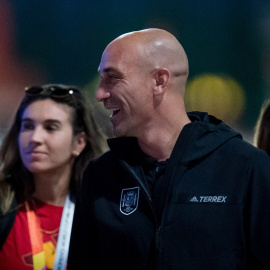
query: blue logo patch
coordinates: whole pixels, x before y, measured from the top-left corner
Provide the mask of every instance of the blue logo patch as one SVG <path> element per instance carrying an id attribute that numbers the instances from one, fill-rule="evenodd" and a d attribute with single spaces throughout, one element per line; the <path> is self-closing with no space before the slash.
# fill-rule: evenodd
<path id="1" fill-rule="evenodd" d="M 139 187 L 136 187 L 132 188 L 122 189 L 121 195 L 120 206 L 120 212 L 126 215 L 128 215 L 132 214 L 136 210 L 138 206 L 139 196 Z"/>

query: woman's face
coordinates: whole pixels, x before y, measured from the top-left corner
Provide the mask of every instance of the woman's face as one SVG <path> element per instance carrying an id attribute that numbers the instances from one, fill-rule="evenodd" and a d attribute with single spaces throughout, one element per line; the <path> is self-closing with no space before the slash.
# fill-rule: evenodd
<path id="1" fill-rule="evenodd" d="M 19 135 L 18 141 L 21 159 L 25 167 L 34 174 L 49 172 L 60 172 L 64 169 L 71 170 L 76 155 L 82 151 L 81 138 L 79 135 L 73 137 L 72 120 L 72 108 L 64 104 L 57 103 L 50 99 L 39 100 L 32 103 L 26 108 L 22 115 L 21 128 Z"/>

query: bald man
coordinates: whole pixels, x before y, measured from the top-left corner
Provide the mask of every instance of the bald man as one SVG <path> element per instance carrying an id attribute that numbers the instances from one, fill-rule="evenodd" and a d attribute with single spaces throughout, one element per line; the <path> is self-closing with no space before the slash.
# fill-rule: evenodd
<path id="1" fill-rule="evenodd" d="M 187 56 L 182 46 L 172 34 L 160 29 L 147 29 L 121 35 L 110 43 L 105 49 L 98 69 L 101 79 L 96 94 L 97 99 L 111 112 L 110 120 L 112 124 L 114 137 L 108 140 L 110 151 L 90 163 L 85 171 L 81 189 L 77 202 L 72 233 L 68 269 L 123 269 L 127 270 L 152 269 L 168 270 L 185 269 L 191 270 L 214 269 L 224 270 L 241 269 L 270 269 L 270 159 L 264 152 L 243 141 L 241 136 L 221 121 L 203 112 L 186 113 L 184 101 L 185 87 L 189 71 Z"/>

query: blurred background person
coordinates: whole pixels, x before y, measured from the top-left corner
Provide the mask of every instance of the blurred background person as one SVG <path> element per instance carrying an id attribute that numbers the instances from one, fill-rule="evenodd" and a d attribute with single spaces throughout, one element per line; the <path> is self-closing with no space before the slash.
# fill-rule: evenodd
<path id="1" fill-rule="evenodd" d="M 54 265 L 59 269 L 65 269 L 74 209 L 74 199 L 84 168 L 89 160 L 99 155 L 107 149 L 105 137 L 96 124 L 89 106 L 82 92 L 76 88 L 63 85 L 45 85 L 40 87 L 25 88 L 25 96 L 20 105 L 11 128 L 4 139 L 0 152 L 0 164 L 1 168 L 0 177 L 0 255 L 1 270 L 30 269 L 52 269 Z"/>
<path id="2" fill-rule="evenodd" d="M 265 151 L 270 156 L 270 99 L 266 100 L 262 107 L 255 127 L 254 140 L 254 145 L 259 148 Z"/>

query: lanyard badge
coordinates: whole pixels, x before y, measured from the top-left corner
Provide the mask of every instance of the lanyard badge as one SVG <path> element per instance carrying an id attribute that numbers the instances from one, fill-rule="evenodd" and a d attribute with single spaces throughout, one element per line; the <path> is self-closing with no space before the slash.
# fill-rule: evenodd
<path id="1" fill-rule="evenodd" d="M 53 270 L 65 270 L 66 266 L 69 248 L 70 238 L 73 219 L 74 214 L 75 204 L 70 198 L 69 194 L 66 199 L 62 215 L 61 220 L 60 228 L 57 242 L 56 251 Z M 25 201 L 25 205 L 27 213 L 27 218 L 29 230 L 31 246 L 32 250 L 33 262 L 33 266 L 34 270 L 41 270 L 45 269 L 45 254 L 43 246 L 43 237 L 41 229 L 40 222 L 34 210 L 35 209 L 30 208 L 29 203 Z"/>

